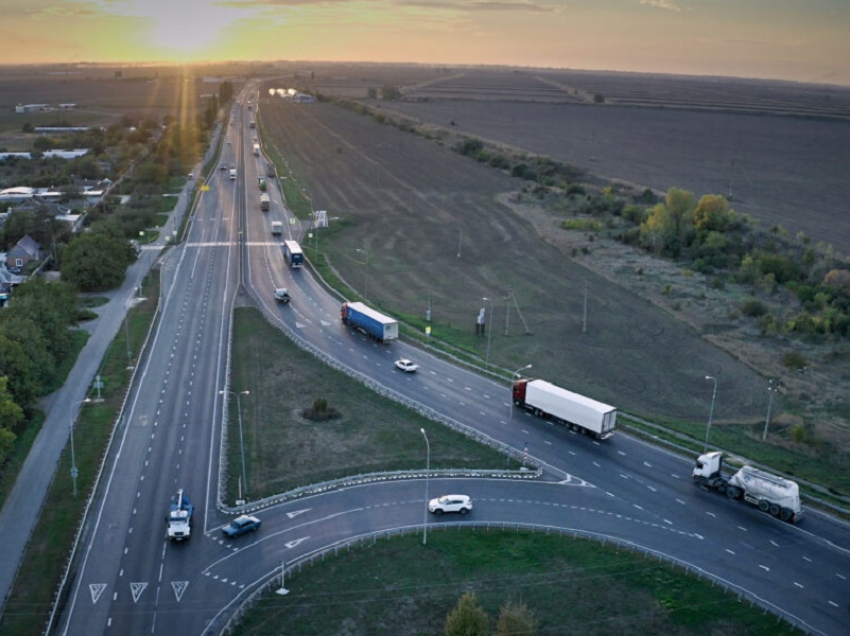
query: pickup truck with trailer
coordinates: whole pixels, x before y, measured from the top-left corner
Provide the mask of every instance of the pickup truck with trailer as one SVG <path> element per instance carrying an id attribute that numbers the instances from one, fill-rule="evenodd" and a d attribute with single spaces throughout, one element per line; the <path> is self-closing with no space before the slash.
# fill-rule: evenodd
<path id="1" fill-rule="evenodd" d="M 283 228 L 283 223 L 280 221 L 271 221 L 271 231 L 272 235 L 278 236 L 282 234 Z"/>
<path id="2" fill-rule="evenodd" d="M 299 244 L 293 240 L 286 240 L 284 243 L 284 254 L 287 264 L 292 268 L 301 268 L 303 265 L 303 252 Z"/>
<path id="3" fill-rule="evenodd" d="M 388 342 L 398 338 L 398 325 L 397 321 L 374 310 L 359 302 L 344 302 L 341 307 L 341 318 L 344 325 L 350 326 L 380 342 Z"/>
<path id="4" fill-rule="evenodd" d="M 721 451 L 713 451 L 699 456 L 693 470 L 693 477 L 695 484 L 703 488 L 724 494 L 730 499 L 739 499 L 758 507 L 760 511 L 765 512 L 782 520 L 795 523 L 803 513 L 799 495 L 799 488 L 797 483 L 752 467 L 745 465 L 729 478 L 723 475 L 723 455 Z"/>
<path id="5" fill-rule="evenodd" d="M 167 525 L 167 534 L 170 541 L 178 542 L 187 540 L 191 537 L 192 520 L 194 508 L 190 501 L 181 488 L 172 499 L 166 519 Z"/>
<path id="6" fill-rule="evenodd" d="M 270 207 L 270 198 L 267 193 L 263 192 L 260 196 L 260 207 L 261 211 L 269 211 Z"/>
<path id="7" fill-rule="evenodd" d="M 563 424 L 572 430 L 592 435 L 603 440 L 612 436 L 616 427 L 617 412 L 616 408 L 564 389 L 542 380 L 521 379 L 513 383 L 512 395 L 514 404 L 529 411 L 533 414 Z"/>

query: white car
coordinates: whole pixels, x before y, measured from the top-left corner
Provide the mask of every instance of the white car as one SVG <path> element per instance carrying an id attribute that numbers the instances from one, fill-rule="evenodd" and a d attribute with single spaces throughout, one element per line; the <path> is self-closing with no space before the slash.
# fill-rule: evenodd
<path id="1" fill-rule="evenodd" d="M 402 371 L 409 373 L 414 372 L 420 367 L 408 359 L 400 359 L 395 361 L 395 367 Z"/>
<path id="2" fill-rule="evenodd" d="M 463 495 L 446 495 L 433 499 L 429 503 L 429 511 L 437 515 L 441 515 L 445 512 L 458 512 L 462 514 L 466 514 L 471 511 L 473 506 L 472 501 L 469 496 Z"/>

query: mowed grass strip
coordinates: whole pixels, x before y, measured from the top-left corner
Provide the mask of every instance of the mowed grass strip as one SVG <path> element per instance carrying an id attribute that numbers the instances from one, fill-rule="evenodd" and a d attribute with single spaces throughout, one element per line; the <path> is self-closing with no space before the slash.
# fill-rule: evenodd
<path id="1" fill-rule="evenodd" d="M 426 466 L 426 447 L 420 428 L 425 428 L 431 445 L 431 468 L 518 469 L 520 465 L 493 449 L 480 444 L 393 401 L 380 396 L 347 375 L 328 366 L 300 349 L 253 308 L 238 308 L 235 312 L 231 391 L 236 393 L 251 392 L 240 397 L 245 454 L 248 497 L 255 500 L 303 486 L 344 477 L 375 472 L 421 470 Z M 233 501 L 238 497 L 238 480 L 242 473 L 238 404 L 236 398 L 230 395 L 228 500 Z M 329 409 L 337 412 L 337 417 L 322 421 L 309 420 L 303 413 L 318 399 L 326 400 Z"/>
<path id="2" fill-rule="evenodd" d="M 444 634 L 445 619 L 463 593 L 472 590 L 494 625 L 502 605 L 509 601 L 525 603 L 538 618 L 540 634 L 601 635 L 605 634 L 728 635 L 786 635 L 803 633 L 739 599 L 736 595 L 648 556 L 588 540 L 548 534 L 496 530 L 446 529 L 429 533 L 427 546 L 423 546 L 421 533 L 397 537 L 355 547 L 293 574 L 285 581 L 290 593 L 284 598 L 271 592 L 253 607 L 233 633 L 237 636 L 265 634 L 320 636 L 331 634 L 378 634 L 435 636 Z"/>

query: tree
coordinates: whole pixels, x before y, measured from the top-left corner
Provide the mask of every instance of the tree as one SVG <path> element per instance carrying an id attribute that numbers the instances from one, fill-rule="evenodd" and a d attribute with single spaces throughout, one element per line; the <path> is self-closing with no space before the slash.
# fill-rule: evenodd
<path id="1" fill-rule="evenodd" d="M 29 359 L 20 343 L 8 337 L 0 330 L 0 375 L 9 377 L 8 388 L 15 402 L 25 409 L 29 408 L 43 392 L 43 386 L 39 383 L 33 361 Z"/>
<path id="2" fill-rule="evenodd" d="M 381 96 L 383 100 L 390 101 L 396 101 L 402 98 L 402 94 L 401 90 L 394 86 L 389 85 L 385 85 L 381 90 Z"/>
<path id="3" fill-rule="evenodd" d="M 64 279 L 74 284 L 82 291 L 101 291 L 116 288 L 124 279 L 127 267 L 132 263 L 135 257 L 132 247 L 125 238 L 112 236 L 111 231 L 99 231 L 81 235 L 74 239 L 63 252 L 62 274 Z"/>
<path id="4" fill-rule="evenodd" d="M 658 204 L 651 209 L 645 221 L 640 225 L 640 243 L 647 249 L 657 254 L 661 253 L 667 249 L 674 239 L 676 234 L 676 226 L 667 208 L 662 204 Z"/>
<path id="5" fill-rule="evenodd" d="M 495 636 L 536 636 L 538 629 L 538 622 L 532 611 L 523 603 L 509 601 L 502 605 L 496 627 Z"/>
<path id="6" fill-rule="evenodd" d="M 730 220 L 730 212 L 726 199 L 720 195 L 704 195 L 700 200 L 693 212 L 694 225 L 698 232 L 707 231 L 713 231 L 722 232 L 726 230 Z"/>
<path id="7" fill-rule="evenodd" d="M 8 389 L 8 378 L 4 376 L 0 378 L 0 466 L 1 468 L 7 456 L 13 445 L 16 438 L 15 431 L 24 418 L 24 414 L 21 408 L 15 402 L 12 395 Z"/>
<path id="8" fill-rule="evenodd" d="M 483 608 L 478 604 L 474 592 L 467 592 L 462 595 L 457 605 L 447 617 L 445 632 L 446 636 L 485 636 L 488 632 L 488 617 Z"/>

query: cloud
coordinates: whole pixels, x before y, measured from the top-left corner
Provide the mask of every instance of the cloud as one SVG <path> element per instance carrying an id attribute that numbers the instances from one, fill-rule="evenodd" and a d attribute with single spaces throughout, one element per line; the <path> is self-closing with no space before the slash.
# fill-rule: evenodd
<path id="1" fill-rule="evenodd" d="M 640 4 L 657 8 L 679 12 L 681 11 L 681 8 L 676 5 L 676 0 L 640 0 Z"/>
<path id="2" fill-rule="evenodd" d="M 483 0 L 477 0 L 470 2 L 459 0 L 403 0 L 397 3 L 403 6 L 417 6 L 432 9 L 447 9 L 459 11 L 487 11 L 510 12 L 529 12 L 538 13 L 555 11 L 554 9 L 533 1 Z"/>

